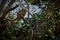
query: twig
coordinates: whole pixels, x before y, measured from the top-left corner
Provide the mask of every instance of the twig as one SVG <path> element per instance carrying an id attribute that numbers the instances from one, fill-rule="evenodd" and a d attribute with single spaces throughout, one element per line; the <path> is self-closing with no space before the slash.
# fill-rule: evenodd
<path id="1" fill-rule="evenodd" d="M 33 36 L 33 29 L 31 27 L 31 22 L 30 24 L 29 19 L 28 20 L 28 22 L 30 26 L 30 33 L 31 33 L 29 38 L 31 38 L 28 40 L 32 40 Z M 29 5 L 27 1 L 28 0 L 23 0 L 26 2 L 28 10 L 28 18 L 29 18 L 29 14 L 30 14 L 29 9 Z"/>

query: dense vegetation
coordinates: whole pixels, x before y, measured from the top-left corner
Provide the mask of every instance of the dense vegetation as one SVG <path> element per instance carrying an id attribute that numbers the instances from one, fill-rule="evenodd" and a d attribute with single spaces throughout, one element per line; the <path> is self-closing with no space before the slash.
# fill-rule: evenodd
<path id="1" fill-rule="evenodd" d="M 60 0 L 0 0 L 0 40 L 60 40 Z M 37 8 L 39 8 L 41 12 L 37 13 L 35 13 L 36 11 L 31 12 L 32 10 L 30 12 L 31 7 L 30 9 L 30 5 L 37 6 L 39 7 Z M 28 13 L 27 17 L 23 17 L 26 15 L 26 11 Z M 28 6 L 25 6 L 26 5 Z M 20 9 L 21 8 L 23 9 Z M 16 11 L 18 12 L 15 12 Z"/>

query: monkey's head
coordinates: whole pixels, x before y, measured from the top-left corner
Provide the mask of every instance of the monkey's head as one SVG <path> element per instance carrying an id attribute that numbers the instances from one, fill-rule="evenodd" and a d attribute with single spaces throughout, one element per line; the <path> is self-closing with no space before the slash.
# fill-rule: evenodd
<path id="1" fill-rule="evenodd" d="M 17 20 L 23 19 L 25 15 L 27 10 L 24 9 L 20 10 L 17 14 Z"/>

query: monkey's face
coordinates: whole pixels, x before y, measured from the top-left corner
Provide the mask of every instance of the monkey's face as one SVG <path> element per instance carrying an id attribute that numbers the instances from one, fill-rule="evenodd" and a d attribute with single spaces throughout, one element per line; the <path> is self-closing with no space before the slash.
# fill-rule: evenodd
<path id="1" fill-rule="evenodd" d="M 18 20 L 23 19 L 26 13 L 26 10 L 23 9 L 21 10 L 17 13 L 17 18 Z"/>

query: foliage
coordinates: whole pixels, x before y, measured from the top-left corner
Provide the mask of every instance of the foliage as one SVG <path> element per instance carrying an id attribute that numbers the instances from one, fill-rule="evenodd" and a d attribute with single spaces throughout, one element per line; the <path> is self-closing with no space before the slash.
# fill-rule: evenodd
<path id="1" fill-rule="evenodd" d="M 28 17 L 27 18 L 23 18 L 19 20 L 12 21 L 11 19 L 14 19 L 14 15 L 11 15 L 8 13 L 18 7 L 18 4 L 16 7 L 12 7 L 11 9 L 11 5 L 14 3 L 15 3 L 16 0 L 11 0 L 7 1 L 8 3 L 9 1 L 9 5 L 5 6 L 7 7 L 3 6 L 7 3 L 6 2 L 6 0 L 2 0 L 0 4 L 0 10 L 1 8 L 0 12 L 1 16 L 0 14 L 0 39 L 3 40 L 59 40 L 60 38 L 59 34 L 60 36 L 60 3 L 59 5 L 60 1 L 60 0 L 55 0 L 57 1 L 53 0 L 24 0 L 26 3 L 27 4 L 29 4 L 27 6 L 31 5 L 35 5 L 39 7 L 39 9 L 40 7 L 42 12 L 40 13 L 32 13 L 31 18 L 29 18 L 29 17 L 31 13 L 30 11 L 29 13 L 29 7 L 28 10 Z M 8 17 L 8 19 L 7 19 L 4 17 L 8 14 L 9 14 Z M 18 2 L 19 2 L 19 1 L 18 0 Z M 22 2 L 22 1 L 21 0 L 21 2 Z M 28 2 L 26 2 L 26 1 L 27 1 Z M 2 3 L 2 4 L 1 5 L 1 3 Z M 21 4 L 21 6 L 22 6 L 22 5 Z M 45 6 L 44 7 L 44 5 L 45 5 Z M 3 9 L 4 8 L 6 9 Z M 20 11 L 20 10 L 19 9 L 19 11 Z M 17 14 L 17 16 L 18 16 L 18 15 Z"/>

